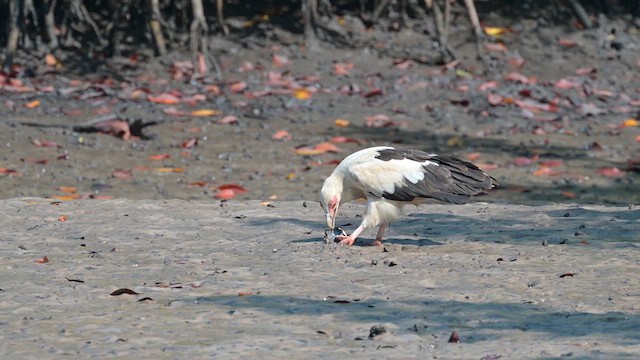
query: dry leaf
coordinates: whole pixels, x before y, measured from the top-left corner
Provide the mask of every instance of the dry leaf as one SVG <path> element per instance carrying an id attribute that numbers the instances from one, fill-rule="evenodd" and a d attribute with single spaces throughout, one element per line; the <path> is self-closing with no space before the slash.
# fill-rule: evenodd
<path id="1" fill-rule="evenodd" d="M 624 177 L 626 174 L 626 172 L 619 169 L 620 168 L 614 167 L 604 167 L 606 168 L 601 168 L 595 171 L 597 173 L 606 177 L 611 177 L 615 178 Z"/>
<path id="2" fill-rule="evenodd" d="M 348 127 L 350 124 L 351 123 L 347 120 L 343 119 L 336 119 L 334 122 L 335 125 L 339 127 Z"/>
<path id="3" fill-rule="evenodd" d="M 161 173 L 171 173 L 169 172 L 179 173 L 184 172 L 184 168 L 165 167 L 162 167 L 158 168 L 154 168 L 153 171 Z"/>
<path id="4" fill-rule="evenodd" d="M 168 93 L 162 93 L 157 96 L 153 96 L 151 95 L 147 96 L 147 100 L 155 103 L 164 104 L 177 104 L 181 102 L 181 100 L 176 96 L 172 94 Z"/>
<path id="5" fill-rule="evenodd" d="M 190 112 L 191 116 L 201 117 L 214 116 L 222 114 L 222 112 L 218 110 L 210 109 L 201 109 L 197 110 L 194 110 Z"/>
<path id="6" fill-rule="evenodd" d="M 23 106 L 26 108 L 32 109 L 38 107 L 40 104 L 40 100 L 35 100 L 24 104 Z"/>
<path id="7" fill-rule="evenodd" d="M 59 222 L 66 222 L 68 219 L 69 218 L 65 215 L 60 215 L 58 219 L 56 220 Z"/>
<path id="8" fill-rule="evenodd" d="M 133 177 L 133 174 L 131 170 L 117 169 L 112 172 L 112 177 L 116 178 L 121 180 L 130 179 Z"/>
<path id="9" fill-rule="evenodd" d="M 284 141 L 288 141 L 292 139 L 292 137 L 288 131 L 286 130 L 280 130 L 276 132 L 272 137 L 273 140 Z"/>
<path id="10" fill-rule="evenodd" d="M 293 93 L 294 97 L 299 100 L 307 100 L 311 98 L 312 97 L 312 93 L 309 90 L 305 89 L 296 89 Z"/>
<path id="11" fill-rule="evenodd" d="M 171 157 L 170 154 L 168 154 L 164 153 L 166 154 L 162 154 L 152 155 L 148 156 L 148 159 L 153 160 L 162 160 L 167 159 Z"/>
<path id="12" fill-rule="evenodd" d="M 39 263 L 48 263 L 49 261 L 48 257 L 45 254 L 42 258 L 34 260 L 34 262 Z"/>
<path id="13" fill-rule="evenodd" d="M 77 191 L 77 187 L 67 186 L 61 186 L 57 188 L 59 189 L 58 190 L 62 192 L 70 193 L 74 193 Z"/>

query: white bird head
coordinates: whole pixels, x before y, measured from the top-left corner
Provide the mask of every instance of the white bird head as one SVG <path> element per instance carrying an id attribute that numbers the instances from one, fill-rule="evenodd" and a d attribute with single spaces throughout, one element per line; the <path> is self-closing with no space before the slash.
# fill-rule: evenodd
<path id="1" fill-rule="evenodd" d="M 320 204 L 324 211 L 326 217 L 327 227 L 332 230 L 335 229 L 335 223 L 341 199 L 343 187 L 342 180 L 333 175 L 326 179 L 321 189 Z"/>

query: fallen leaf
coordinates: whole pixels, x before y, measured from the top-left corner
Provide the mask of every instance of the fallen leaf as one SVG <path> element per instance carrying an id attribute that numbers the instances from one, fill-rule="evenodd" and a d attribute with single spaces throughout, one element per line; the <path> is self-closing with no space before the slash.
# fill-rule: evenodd
<path id="1" fill-rule="evenodd" d="M 229 189 L 225 189 L 227 190 L 221 190 L 217 192 L 214 196 L 214 197 L 219 199 L 226 200 L 234 198 L 237 194 L 233 190 Z"/>
<path id="2" fill-rule="evenodd" d="M 573 192 L 569 191 L 565 191 L 561 192 L 561 195 L 567 198 L 572 199 L 576 198 L 577 196 L 578 195 Z"/>
<path id="3" fill-rule="evenodd" d="M 473 161 L 471 162 L 478 160 L 480 158 L 481 154 L 477 152 L 475 152 L 467 154 L 466 158 L 470 161 Z"/>
<path id="4" fill-rule="evenodd" d="M 52 141 L 35 139 L 35 138 L 30 139 L 32 145 L 39 147 L 51 147 L 60 148 L 63 146 L 58 145 L 56 142 Z"/>
<path id="5" fill-rule="evenodd" d="M 61 65 L 57 58 L 53 55 L 51 54 L 47 54 L 45 57 L 45 64 L 49 66 L 56 66 Z"/>
<path id="6" fill-rule="evenodd" d="M 198 139 L 194 137 L 195 138 L 190 138 L 184 141 L 180 144 L 180 147 L 186 149 L 190 149 L 194 147 L 198 144 Z"/>
<path id="7" fill-rule="evenodd" d="M 502 43 L 485 43 L 484 46 L 487 50 L 494 52 L 507 52 L 508 50 L 508 48 Z"/>
<path id="8" fill-rule="evenodd" d="M 335 125 L 339 127 L 348 127 L 350 124 L 351 123 L 347 120 L 343 119 L 336 119 L 334 122 Z"/>
<path id="9" fill-rule="evenodd" d="M 333 70 L 336 75 L 342 75 L 344 76 L 349 75 L 351 69 L 352 70 L 355 64 L 351 63 L 335 63 L 333 66 Z"/>
<path id="10" fill-rule="evenodd" d="M 57 220 L 59 222 L 66 222 L 68 219 L 69 218 L 65 215 L 60 215 Z"/>
<path id="11" fill-rule="evenodd" d="M 530 79 L 524 75 L 520 73 L 516 72 L 512 72 L 504 76 L 505 81 L 518 82 L 524 84 L 528 84 L 530 83 Z"/>
<path id="12" fill-rule="evenodd" d="M 293 95 L 296 99 L 301 100 L 307 100 L 311 98 L 312 97 L 312 93 L 308 90 L 306 89 L 296 89 L 293 93 Z"/>
<path id="13" fill-rule="evenodd" d="M 238 123 L 238 119 L 236 116 L 232 115 L 228 115 L 216 121 L 216 124 L 227 125 L 232 124 L 236 124 Z"/>
<path id="14" fill-rule="evenodd" d="M 558 41 L 559 45 L 567 47 L 573 47 L 578 45 L 579 44 L 575 41 L 570 39 L 563 38 L 559 38 Z"/>
<path id="15" fill-rule="evenodd" d="M 52 196 L 52 198 L 62 201 L 67 201 L 79 199 L 81 198 L 81 195 L 79 194 L 72 194 L 68 195 L 60 195 Z"/>
<path id="16" fill-rule="evenodd" d="M 131 295 L 135 295 L 140 294 L 130 289 L 126 288 L 121 288 L 119 289 L 114 291 L 109 295 L 113 296 L 117 296 L 125 294 Z"/>
<path id="17" fill-rule="evenodd" d="M 32 109 L 38 107 L 40 104 L 40 100 L 33 100 L 35 101 L 28 102 L 23 105 L 25 108 Z"/>
<path id="18" fill-rule="evenodd" d="M 49 261 L 48 257 L 45 254 L 42 258 L 34 260 L 34 262 L 39 263 L 48 263 Z"/>
<path id="19" fill-rule="evenodd" d="M 592 74 L 597 73 L 597 69 L 593 67 L 583 67 L 575 70 L 575 74 L 583 76 Z"/>
<path id="20" fill-rule="evenodd" d="M 328 152 L 339 152 L 342 150 L 332 144 L 328 142 L 324 142 L 314 146 L 304 145 L 299 146 L 295 148 L 296 154 L 304 156 L 317 155 L 322 154 Z"/>
<path id="21" fill-rule="evenodd" d="M 517 157 L 512 161 L 513 165 L 518 166 L 526 166 L 531 165 L 534 161 L 535 160 L 525 157 Z"/>
<path id="22" fill-rule="evenodd" d="M 494 27 L 486 26 L 482 28 L 486 35 L 493 36 L 498 36 L 510 31 L 509 30 L 508 28 L 500 27 Z"/>
<path id="23" fill-rule="evenodd" d="M 640 123 L 638 120 L 631 118 L 624 120 L 622 125 L 620 126 L 623 127 L 635 127 L 640 125 Z"/>
<path id="24" fill-rule="evenodd" d="M 245 188 L 239 185 L 235 184 L 225 184 L 218 186 L 218 192 L 213 196 L 218 199 L 227 200 L 233 198 L 238 194 L 248 192 Z"/>
<path id="25" fill-rule="evenodd" d="M 597 169 L 596 172 L 597 173 L 606 177 L 610 177 L 617 178 L 624 177 L 626 174 L 626 172 L 619 169 L 620 168 L 614 167 L 605 167 L 603 168 Z"/>
<path id="26" fill-rule="evenodd" d="M 172 116 L 179 116 L 181 117 L 189 115 L 189 113 L 185 111 L 181 110 L 178 109 L 172 106 L 170 107 L 164 108 L 162 111 L 166 114 Z"/>
<path id="27" fill-rule="evenodd" d="M 284 55 L 280 55 L 274 54 L 272 57 L 272 62 L 275 67 L 283 67 L 289 65 L 290 63 L 289 59 L 285 56 Z"/>
<path id="28" fill-rule="evenodd" d="M 567 273 L 565 273 L 558 276 L 561 278 L 570 277 L 574 277 L 575 275 L 575 273 L 569 272 Z"/>
<path id="29" fill-rule="evenodd" d="M 284 141 L 288 141 L 292 139 L 292 137 L 288 131 L 286 130 L 280 130 L 276 132 L 272 137 L 273 140 Z"/>
<path id="30" fill-rule="evenodd" d="M 479 85 L 477 88 L 479 91 L 485 91 L 491 89 L 497 88 L 498 86 L 498 82 L 496 81 L 488 81 L 484 83 Z"/>
<path id="31" fill-rule="evenodd" d="M 234 93 L 239 93 L 244 91 L 247 87 L 247 86 L 246 82 L 242 81 L 238 82 L 236 82 L 231 84 L 229 88 Z"/>
<path id="32" fill-rule="evenodd" d="M 0 174 L 7 174 L 11 175 L 19 173 L 16 170 L 3 167 L 0 167 Z"/>
<path id="33" fill-rule="evenodd" d="M 495 106 L 496 106 L 502 103 L 504 98 L 501 96 L 496 94 L 490 93 L 487 95 L 487 99 L 490 105 Z"/>
<path id="34" fill-rule="evenodd" d="M 251 291 L 241 291 L 237 294 L 240 296 L 246 296 L 251 295 L 254 293 Z"/>
<path id="35" fill-rule="evenodd" d="M 195 110 L 191 111 L 190 115 L 192 116 L 201 117 L 214 116 L 222 114 L 222 112 L 218 110 L 210 109 L 198 109 L 200 110 Z"/>
<path id="36" fill-rule="evenodd" d="M 155 103 L 164 104 L 177 104 L 181 102 L 180 98 L 172 94 L 168 93 L 164 92 L 166 93 L 162 93 L 157 96 L 148 95 L 147 100 Z"/>
<path id="37" fill-rule="evenodd" d="M 169 173 L 171 172 L 176 173 L 180 173 L 184 172 L 184 168 L 176 167 L 160 167 L 158 168 L 154 168 L 153 171 L 161 173 Z"/>
<path id="38" fill-rule="evenodd" d="M 394 122 L 390 120 L 390 119 L 387 115 L 381 114 L 376 114 L 378 115 L 368 116 L 365 118 L 366 122 L 366 126 L 372 128 L 377 128 L 395 126 L 398 124 Z"/>
<path id="39" fill-rule="evenodd" d="M 58 190 L 62 192 L 70 193 L 74 193 L 77 191 L 77 187 L 67 186 L 61 186 L 57 188 L 59 189 Z"/>
<path id="40" fill-rule="evenodd" d="M 561 171 L 555 170 L 549 167 L 542 167 L 532 173 L 535 176 L 555 176 L 559 175 L 564 174 L 564 171 Z"/>
<path id="41" fill-rule="evenodd" d="M 116 178 L 121 180 L 130 179 L 133 177 L 133 174 L 131 170 L 117 169 L 112 172 L 112 177 Z"/>
<path id="42" fill-rule="evenodd" d="M 170 154 L 166 154 L 167 153 L 163 154 L 159 154 L 153 155 L 148 156 L 148 159 L 157 161 L 158 160 L 162 160 L 167 159 L 171 157 Z"/>

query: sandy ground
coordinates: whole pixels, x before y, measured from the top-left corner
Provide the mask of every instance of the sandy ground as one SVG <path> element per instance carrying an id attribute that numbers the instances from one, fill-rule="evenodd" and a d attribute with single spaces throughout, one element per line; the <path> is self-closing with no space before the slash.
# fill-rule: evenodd
<path id="1" fill-rule="evenodd" d="M 444 359 L 605 358 L 636 358 L 640 352 L 640 284 L 639 209 L 590 205 L 561 205 L 529 206 L 477 203 L 461 206 L 431 205 L 409 211 L 409 215 L 390 230 L 386 248 L 366 246 L 367 240 L 350 248 L 323 243 L 322 215 L 317 203 L 299 201 L 275 202 L 268 206 L 254 201 L 208 202 L 146 200 L 74 201 L 60 203 L 34 197 L 0 201 L 0 253 L 3 273 L 0 294 L 0 357 L 7 359 L 48 358 L 152 358 L 156 359 L 217 358 L 225 359 L 294 358 L 406 359 L 415 357 Z M 362 205 L 354 204 L 345 207 L 340 223 L 350 232 L 355 228 Z M 111 295 L 116 289 L 131 289 L 138 294 Z M 370 338 L 371 328 L 383 327 L 387 332 Z M 460 343 L 448 343 L 452 331 L 459 333 Z M 37 263 L 45 254 L 49 262 Z"/>

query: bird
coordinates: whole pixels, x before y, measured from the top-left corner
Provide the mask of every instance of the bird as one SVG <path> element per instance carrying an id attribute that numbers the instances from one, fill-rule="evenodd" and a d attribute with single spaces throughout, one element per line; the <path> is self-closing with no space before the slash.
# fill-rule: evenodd
<path id="1" fill-rule="evenodd" d="M 344 158 L 324 182 L 320 192 L 320 204 L 326 216 L 327 234 L 331 233 L 340 244 L 352 246 L 363 231 L 379 226 L 374 245 L 383 246 L 382 238 L 390 223 L 400 218 L 403 214 L 403 206 L 407 204 L 422 204 L 429 198 L 455 204 L 462 204 L 468 202 L 472 195 L 478 195 L 498 186 L 497 181 L 472 163 L 454 156 L 431 154 L 421 150 L 399 149 L 389 146 L 377 146 L 359 150 Z M 349 235 L 339 228 L 342 233 L 336 232 L 336 220 L 340 205 L 358 199 L 366 199 L 366 207 L 361 224 Z"/>

